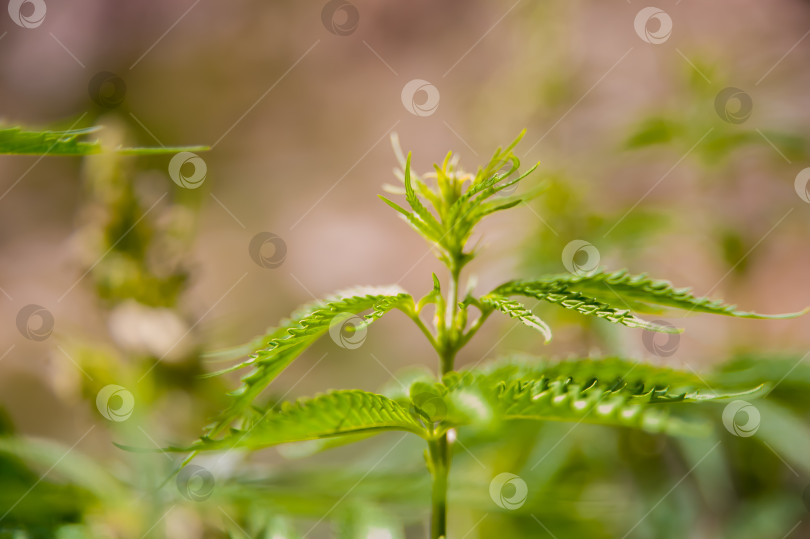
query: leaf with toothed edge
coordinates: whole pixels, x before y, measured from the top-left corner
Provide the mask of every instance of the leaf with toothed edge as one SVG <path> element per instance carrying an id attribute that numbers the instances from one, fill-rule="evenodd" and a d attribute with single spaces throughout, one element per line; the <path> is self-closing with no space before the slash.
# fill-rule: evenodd
<path id="1" fill-rule="evenodd" d="M 668 309 L 678 309 L 690 312 L 717 314 L 741 318 L 790 318 L 805 314 L 810 308 L 796 313 L 769 315 L 737 310 L 736 306 L 725 303 L 721 301 L 693 295 L 688 288 L 676 289 L 668 281 L 651 279 L 644 274 L 633 275 L 624 270 L 612 272 L 598 272 L 584 275 L 564 274 L 544 276 L 539 279 L 530 281 L 513 281 L 497 288 L 502 292 L 511 291 L 519 294 L 518 290 L 524 288 L 547 293 L 578 293 L 614 307 L 625 308 L 640 313 L 659 314 Z"/>
<path id="2" fill-rule="evenodd" d="M 357 390 L 340 390 L 293 402 L 285 402 L 276 410 L 256 411 L 261 417 L 254 423 L 242 429 L 235 428 L 220 439 L 203 438 L 188 448 L 170 448 L 169 450 L 185 452 L 242 448 L 258 449 L 286 443 L 328 439 L 345 436 L 363 437 L 391 430 L 409 432 L 425 438 L 427 432 L 407 408 L 388 398 L 378 394 Z"/>
<path id="3" fill-rule="evenodd" d="M 546 285 L 537 281 L 512 281 L 498 287 L 488 295 L 510 296 L 519 295 L 533 298 L 554 304 L 566 309 L 573 310 L 581 314 L 601 318 L 611 322 L 633 328 L 638 328 L 667 333 L 679 333 L 680 329 L 649 322 L 635 316 L 626 309 L 620 309 L 598 300 L 564 288 Z"/>
<path id="4" fill-rule="evenodd" d="M 697 435 L 705 433 L 707 425 L 691 422 L 671 413 L 668 403 L 694 403 L 737 398 L 753 398 L 764 394 L 767 390 L 762 385 L 753 388 L 713 390 L 704 384 L 696 374 L 614 358 L 573 360 L 557 362 L 524 363 L 500 362 L 488 368 L 450 373 L 444 377 L 447 390 L 446 428 L 474 423 L 469 412 L 460 411 L 453 404 L 461 393 L 467 403 L 474 403 L 473 409 L 488 410 L 471 415 L 490 416 L 496 421 L 527 419 L 532 420 L 581 422 L 612 426 L 620 426 L 676 435 Z"/>
<path id="5" fill-rule="evenodd" d="M 479 299 L 480 304 L 486 309 L 497 310 L 513 318 L 517 319 L 526 325 L 540 332 L 544 336 L 546 344 L 550 341 L 552 335 L 551 330 L 547 324 L 523 304 L 515 300 L 495 294 L 489 294 Z"/>
<path id="6" fill-rule="evenodd" d="M 257 338 L 251 344 L 252 354 L 246 361 L 214 374 L 219 374 L 251 366 L 254 370 L 242 380 L 242 385 L 229 395 L 233 398 L 230 405 L 207 430 L 207 435 L 215 436 L 240 418 L 245 423 L 251 419 L 250 407 L 255 399 L 267 386 L 274 379 L 311 344 L 329 330 L 330 326 L 338 315 L 349 314 L 357 316 L 366 311 L 372 311 L 362 317 L 364 327 L 381 317 L 387 312 L 396 308 L 410 313 L 414 308 L 413 298 L 398 287 L 361 287 L 341 292 L 324 301 L 318 301 L 301 308 L 288 320 L 264 336 Z"/>
<path id="7" fill-rule="evenodd" d="M 438 249 L 440 258 L 446 262 L 463 265 L 472 258 L 472 253 L 465 251 L 465 246 L 478 222 L 491 213 L 507 209 L 531 199 L 540 192 L 542 188 L 532 189 L 528 193 L 489 201 L 493 196 L 525 179 L 535 170 L 536 165 L 523 174 L 516 174 L 521 163 L 512 151 L 525 134 L 525 130 L 505 149 L 497 149 L 487 166 L 481 168 L 473 175 L 464 172 L 457 167 L 457 159 L 449 152 L 441 166 L 436 165 L 433 172 L 420 177 L 412 172 L 410 154 L 406 159 L 394 138 L 394 146 L 402 171 L 397 171 L 397 177 L 403 182 L 406 201 L 410 209 L 401 206 L 386 198 L 381 197 L 387 204 L 401 214 L 411 227 Z M 433 206 L 435 213 L 428 209 L 420 197 L 426 200 Z M 435 185 L 425 183 L 427 179 L 435 180 Z M 400 188 L 391 191 L 401 194 Z"/>
<path id="8" fill-rule="evenodd" d="M 582 359 L 553 362 L 545 360 L 503 360 L 482 368 L 453 372 L 444 376 L 441 384 L 417 380 L 411 387 L 410 396 L 404 394 L 395 399 L 359 390 L 334 391 L 311 398 L 282 403 L 280 407 L 254 410 L 257 419 L 217 439 L 205 436 L 187 448 L 173 447 L 168 451 L 193 452 L 238 448 L 259 449 L 280 444 L 332 439 L 345 436 L 351 442 L 382 432 L 393 430 L 412 433 L 426 439 L 435 439 L 450 429 L 462 426 L 488 427 L 496 423 L 519 420 L 560 421 L 632 428 L 673 435 L 700 435 L 706 433 L 708 424 L 692 421 L 672 412 L 668 404 L 695 403 L 762 396 L 769 389 L 762 385 L 744 389 L 711 389 L 692 373 L 612 357 L 601 359 Z M 425 405 L 433 411 L 428 422 L 414 411 Z M 428 404 L 416 400 L 429 389 L 430 397 Z"/>

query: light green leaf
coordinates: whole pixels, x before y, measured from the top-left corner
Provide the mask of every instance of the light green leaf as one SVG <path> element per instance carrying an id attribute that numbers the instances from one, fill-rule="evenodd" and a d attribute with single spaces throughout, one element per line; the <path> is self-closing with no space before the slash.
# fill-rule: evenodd
<path id="1" fill-rule="evenodd" d="M 243 423 L 250 420 L 252 414 L 243 415 L 250 407 L 256 397 L 293 361 L 317 339 L 330 330 L 337 332 L 336 338 L 342 338 L 340 325 L 346 322 L 346 317 L 355 318 L 354 330 L 358 332 L 391 310 L 397 308 L 409 314 L 413 312 L 414 306 L 413 298 L 398 287 L 363 287 L 340 292 L 329 299 L 304 306 L 278 327 L 253 341 L 249 347 L 254 352 L 249 359 L 217 374 L 251 366 L 254 370 L 242 380 L 242 386 L 231 394 L 234 399 L 224 413 L 208 430 L 210 436 L 216 435 L 241 416 Z M 369 314 L 361 314 L 370 310 Z"/>
<path id="2" fill-rule="evenodd" d="M 597 299 L 566 288 L 555 283 L 549 283 L 542 281 L 512 281 L 497 287 L 490 295 L 512 296 L 517 295 L 530 297 L 557 305 L 563 308 L 573 310 L 587 316 L 594 316 L 611 322 L 629 327 L 638 328 L 667 333 L 676 333 L 682 330 L 646 321 L 635 316 L 626 309 L 618 308 Z"/>
<path id="3" fill-rule="evenodd" d="M 563 274 L 546 276 L 534 281 L 519 281 L 502 285 L 507 288 L 526 286 L 536 289 L 554 292 L 561 290 L 578 293 L 596 299 L 614 307 L 628 306 L 636 312 L 659 313 L 666 308 L 705 313 L 718 314 L 743 318 L 789 318 L 799 316 L 809 311 L 806 309 L 798 313 L 767 315 L 737 310 L 736 306 L 727 304 L 722 301 L 696 296 L 687 288 L 676 289 L 668 281 L 651 279 L 644 274 L 636 275 L 629 274 L 625 269 L 614 272 L 601 272 L 585 275 Z"/>
<path id="4" fill-rule="evenodd" d="M 507 315 L 512 318 L 516 318 L 524 324 L 537 330 L 544 336 L 546 344 L 549 342 L 552 336 L 551 330 L 547 324 L 523 304 L 507 297 L 495 294 L 488 294 L 478 300 L 485 309 L 497 310 Z"/>
<path id="5" fill-rule="evenodd" d="M 477 423 L 476 414 L 457 412 L 458 395 L 462 395 L 469 408 L 481 408 L 493 417 L 484 419 L 482 423 L 521 419 L 579 422 L 637 428 L 647 431 L 681 435 L 705 433 L 707 426 L 690 422 L 672 413 L 668 404 L 701 402 L 742 397 L 752 398 L 765 392 L 763 386 L 742 390 L 714 390 L 702 383 L 699 377 L 693 374 L 615 358 L 598 360 L 572 360 L 555 363 L 543 362 L 536 365 L 508 363 L 481 370 L 463 371 L 447 374 L 443 380 L 447 386 L 445 428 Z"/>
<path id="6" fill-rule="evenodd" d="M 394 430 L 409 432 L 426 437 L 426 431 L 407 408 L 384 396 L 359 390 L 341 390 L 298 401 L 294 403 L 286 402 L 276 411 L 271 409 L 263 412 L 261 418 L 249 427 L 242 429 L 231 429 L 229 434 L 218 440 L 203 438 L 189 448 L 173 450 L 188 451 L 218 450 L 236 448 L 258 449 L 286 443 L 346 436 L 365 435 Z"/>
<path id="7" fill-rule="evenodd" d="M 425 228 L 431 232 L 433 238 L 440 239 L 443 234 L 442 227 L 435 217 L 421 202 L 413 189 L 411 178 L 411 154 L 409 153 L 407 159 L 404 172 L 404 181 L 406 196 L 406 200 L 413 210 L 417 219 L 424 223 Z"/>
<path id="8" fill-rule="evenodd" d="M 461 267 L 472 259 L 472 253 L 466 250 L 466 245 L 476 225 L 489 214 L 510 208 L 536 196 L 541 190 L 535 189 L 525 194 L 492 199 L 497 194 L 523 180 L 534 171 L 536 165 L 523 174 L 518 174 L 520 162 L 512 150 L 524 135 L 524 131 L 505 149 L 497 149 L 489 163 L 473 175 L 465 172 L 457 166 L 457 159 L 449 152 L 441 165 L 435 165 L 432 173 L 424 174 L 421 178 L 412 172 L 410 155 L 405 159 L 395 144 L 395 150 L 403 168 L 397 175 L 404 183 L 406 201 L 411 210 L 406 209 L 383 197 L 384 201 L 402 215 L 411 226 L 430 243 L 437 247 L 440 259 L 448 265 Z M 428 200 L 435 212 L 428 209 L 422 199 Z"/>
<path id="9" fill-rule="evenodd" d="M 101 127 L 95 127 L 62 131 L 29 131 L 17 126 L 8 128 L 0 128 L 0 154 L 33 155 L 71 155 L 75 156 L 101 153 L 105 149 L 98 140 L 91 141 L 79 140 L 84 136 L 99 131 Z M 129 148 L 125 147 L 111 148 L 111 150 L 121 154 L 140 155 L 175 153 L 182 151 L 204 151 L 209 149 L 205 146 L 195 146 L 191 147 Z"/>

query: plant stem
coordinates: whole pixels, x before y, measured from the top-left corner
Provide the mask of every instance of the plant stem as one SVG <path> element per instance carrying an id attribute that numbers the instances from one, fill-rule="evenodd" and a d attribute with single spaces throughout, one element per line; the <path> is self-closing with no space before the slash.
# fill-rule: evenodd
<path id="1" fill-rule="evenodd" d="M 430 469 L 432 476 L 432 494 L 431 539 L 441 539 L 446 537 L 447 493 L 450 462 L 450 456 L 447 432 L 429 443 Z M 460 344 L 461 329 L 456 328 L 458 307 L 458 298 L 459 280 L 461 268 L 456 262 L 450 265 L 450 282 L 444 317 L 444 324 L 438 328 L 438 341 L 440 345 L 437 349 L 441 361 L 440 377 L 452 371 L 454 367 L 454 360 Z"/>
<path id="2" fill-rule="evenodd" d="M 461 332 L 456 327 L 456 316 L 458 309 L 458 298 L 459 280 L 461 267 L 455 262 L 450 265 L 450 279 L 449 288 L 444 319 L 444 327 L 439 329 L 440 334 L 444 333 L 438 341 L 442 344 L 442 348 L 439 352 L 441 361 L 441 375 L 444 375 L 452 371 L 454 367 L 454 361 L 459 345 L 458 338 Z"/>
<path id="3" fill-rule="evenodd" d="M 408 313 L 408 315 L 414 322 L 423 334 L 434 348 L 434 349 L 438 347 L 436 340 L 422 320 L 419 317 L 418 312 Z"/>
<path id="4" fill-rule="evenodd" d="M 489 316 L 492 311 L 484 311 L 473 323 L 470 328 L 466 333 L 461 336 L 459 343 L 459 348 L 463 347 L 478 331 Z"/>
<path id="5" fill-rule="evenodd" d="M 448 296 L 446 307 L 446 313 L 445 318 L 446 328 L 449 333 L 453 332 L 455 321 L 455 316 L 458 306 L 458 293 L 460 269 L 458 269 L 456 265 L 453 265 L 450 270 L 451 274 Z"/>
<path id="6" fill-rule="evenodd" d="M 430 539 L 442 539 L 446 537 L 447 490 L 447 481 L 449 469 L 449 460 L 447 434 L 445 434 L 436 440 L 429 442 L 430 465 L 432 476 L 432 493 L 431 497 L 432 503 L 431 530 Z"/>

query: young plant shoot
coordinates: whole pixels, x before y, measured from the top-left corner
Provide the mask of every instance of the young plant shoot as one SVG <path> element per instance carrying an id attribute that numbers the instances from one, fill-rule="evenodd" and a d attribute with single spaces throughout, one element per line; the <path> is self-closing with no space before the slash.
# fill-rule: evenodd
<path id="1" fill-rule="evenodd" d="M 493 313 L 500 313 L 536 330 L 547 343 L 553 334 L 546 322 L 515 297 L 528 298 L 630 328 L 660 332 L 681 331 L 637 316 L 673 310 L 748 318 L 786 318 L 803 314 L 765 315 L 742 311 L 722 302 L 694 296 L 689 290 L 673 288 L 669 283 L 621 271 L 578 272 L 507 281 L 481 296 L 460 289 L 461 276 L 477 252 L 468 244 L 477 224 L 489 215 L 522 204 L 543 193 L 541 184 L 516 195 L 514 188 L 532 174 L 537 165 L 519 174 L 520 162 L 514 151 L 521 136 L 505 148 L 496 150 L 489 162 L 472 174 L 462 170 L 451 153 L 430 173 L 419 175 L 411 169 L 411 155 L 404 156 L 395 143 L 402 189 L 396 189 L 405 202 L 380 197 L 429 243 L 447 270 L 444 276 L 432 275 L 432 291 L 418 300 L 397 286 L 354 288 L 305 306 L 243 350 L 249 358 L 224 372 L 241 369 L 249 370 L 228 406 L 195 444 L 175 450 L 196 452 L 237 448 L 256 450 L 284 443 L 340 437 L 356 440 L 385 431 L 402 431 L 423 438 L 426 445 L 426 462 L 432 481 L 430 538 L 436 539 L 447 536 L 447 491 L 455 437 L 464 438 L 464 427 L 489 427 L 513 420 L 584 422 L 675 435 L 689 434 L 702 428 L 670 411 L 669 403 L 694 403 L 760 393 L 763 387 L 718 389 L 706 386 L 697 375 L 620 358 L 576 359 L 555 362 L 528 358 L 497 361 L 480 368 L 455 370 L 455 358 Z M 277 376 L 343 316 L 361 316 L 365 328 L 392 310 L 400 310 L 415 324 L 435 350 L 438 361 L 437 378 L 414 382 L 407 396 L 390 396 L 359 390 L 339 390 L 276 406 L 257 403 L 259 396 Z"/>

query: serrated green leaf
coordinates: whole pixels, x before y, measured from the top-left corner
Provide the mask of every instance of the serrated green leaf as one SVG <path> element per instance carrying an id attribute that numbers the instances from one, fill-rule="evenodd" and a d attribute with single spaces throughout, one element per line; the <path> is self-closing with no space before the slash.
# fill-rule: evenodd
<path id="1" fill-rule="evenodd" d="M 406 162 L 404 173 L 404 182 L 406 193 L 406 200 L 413 210 L 415 215 L 433 235 L 434 238 L 440 238 L 443 234 L 442 227 L 435 217 L 421 202 L 413 189 L 411 178 L 411 155 L 409 152 Z"/>
<path id="2" fill-rule="evenodd" d="M 717 390 L 707 387 L 695 374 L 614 358 L 598 360 L 572 360 L 555 363 L 544 362 L 534 365 L 510 362 L 479 370 L 454 372 L 444 376 L 444 382 L 448 387 L 445 401 L 449 403 L 444 428 L 464 425 L 521 419 L 580 422 L 637 428 L 647 431 L 678 435 L 697 434 L 705 432 L 705 426 L 689 422 L 670 413 L 667 403 L 692 403 L 743 397 L 751 398 L 765 393 L 762 386 L 740 390 Z M 476 419 L 476 414 L 460 413 L 454 403 L 461 394 L 465 403 L 476 401 L 479 405 L 469 407 L 491 411 L 492 418 Z"/>
<path id="3" fill-rule="evenodd" d="M 584 315 L 597 317 L 611 322 L 629 327 L 667 333 L 676 333 L 682 330 L 647 321 L 636 317 L 627 309 L 617 308 L 595 298 L 570 290 L 559 284 L 540 281 L 511 281 L 496 288 L 490 295 L 511 296 L 518 295 L 530 297 L 557 305 L 563 308 L 573 310 Z"/>
<path id="4" fill-rule="evenodd" d="M 384 396 L 359 390 L 342 390 L 328 393 L 308 399 L 302 399 L 294 403 L 283 403 L 279 410 L 268 410 L 262 413 L 261 418 L 249 427 L 242 429 L 232 429 L 225 437 L 215 440 L 205 437 L 188 448 L 173 450 L 184 451 L 218 450 L 237 448 L 259 449 L 285 443 L 376 433 L 394 430 L 409 432 L 426 437 L 426 431 L 407 408 Z"/>
<path id="5" fill-rule="evenodd" d="M 0 154 L 31 155 L 71 155 L 75 156 L 101 153 L 105 149 L 99 140 L 90 141 L 80 140 L 84 136 L 99 131 L 101 127 L 95 127 L 62 131 L 34 131 L 26 130 L 20 127 L 0 128 Z M 172 147 L 132 148 L 126 147 L 110 148 L 114 152 L 131 155 L 144 155 L 174 153 L 182 151 L 204 151 L 209 148 L 205 146 L 194 146 L 192 147 Z"/>
<path id="6" fill-rule="evenodd" d="M 440 259 L 451 267 L 462 268 L 472 257 L 472 253 L 465 250 L 474 228 L 483 218 L 492 213 L 510 208 L 535 196 L 541 191 L 535 189 L 526 194 L 504 197 L 492 202 L 486 202 L 503 190 L 520 182 L 535 170 L 536 165 L 525 173 L 515 176 L 521 161 L 513 154 L 513 149 L 523 136 L 525 130 L 504 150 L 498 148 L 488 164 L 472 175 L 460 170 L 452 153 L 448 153 L 441 165 L 435 165 L 432 173 L 424 175 L 422 180 L 411 171 L 411 157 L 404 158 L 395 143 L 395 151 L 404 170 L 396 174 L 404 183 L 405 195 L 410 211 L 384 198 L 382 199 L 403 216 L 409 224 L 429 242 L 438 248 Z M 428 209 L 421 199 L 428 200 L 435 210 L 435 213 Z M 436 180 L 428 185 L 427 179 Z M 508 164 L 508 170 L 500 172 Z"/>
<path id="7" fill-rule="evenodd" d="M 790 318 L 806 313 L 809 309 L 796 313 L 769 315 L 737 310 L 735 305 L 726 304 L 722 301 L 696 296 L 687 288 L 675 289 L 669 281 L 651 279 L 645 274 L 633 275 L 624 270 L 612 272 L 601 272 L 585 275 L 563 274 L 546 276 L 534 281 L 520 281 L 508 286 L 525 286 L 552 291 L 559 289 L 575 292 L 591 297 L 614 307 L 628 305 L 636 312 L 660 313 L 662 308 L 680 309 L 685 311 L 718 314 L 743 318 Z"/>
<path id="8" fill-rule="evenodd" d="M 379 197 L 388 205 L 400 213 L 404 220 L 417 232 L 438 248 L 442 249 L 434 233 L 429 227 L 412 212 L 410 212 L 380 194 Z"/>
<path id="9" fill-rule="evenodd" d="M 253 341 L 250 347 L 254 352 L 249 359 L 219 373 L 229 372 L 241 368 L 252 367 L 253 371 L 242 379 L 242 386 L 231 394 L 234 399 L 226 411 L 207 431 L 210 436 L 216 435 L 241 416 L 243 422 L 250 419 L 249 408 L 257 396 L 293 361 L 316 340 L 329 330 L 332 323 L 341 315 L 357 316 L 363 321 L 356 329 L 366 326 L 381 317 L 390 310 L 397 308 L 411 314 L 414 308 L 413 298 L 398 287 L 361 287 L 337 293 L 329 299 L 304 306 L 278 327 Z M 361 314 L 370 310 L 369 314 Z"/>
<path id="10" fill-rule="evenodd" d="M 497 310 L 507 315 L 520 321 L 525 325 L 529 326 L 543 334 L 546 343 L 550 342 L 552 335 L 551 330 L 547 324 L 523 304 L 507 297 L 495 294 L 489 294 L 480 298 L 479 301 L 485 308 Z"/>

